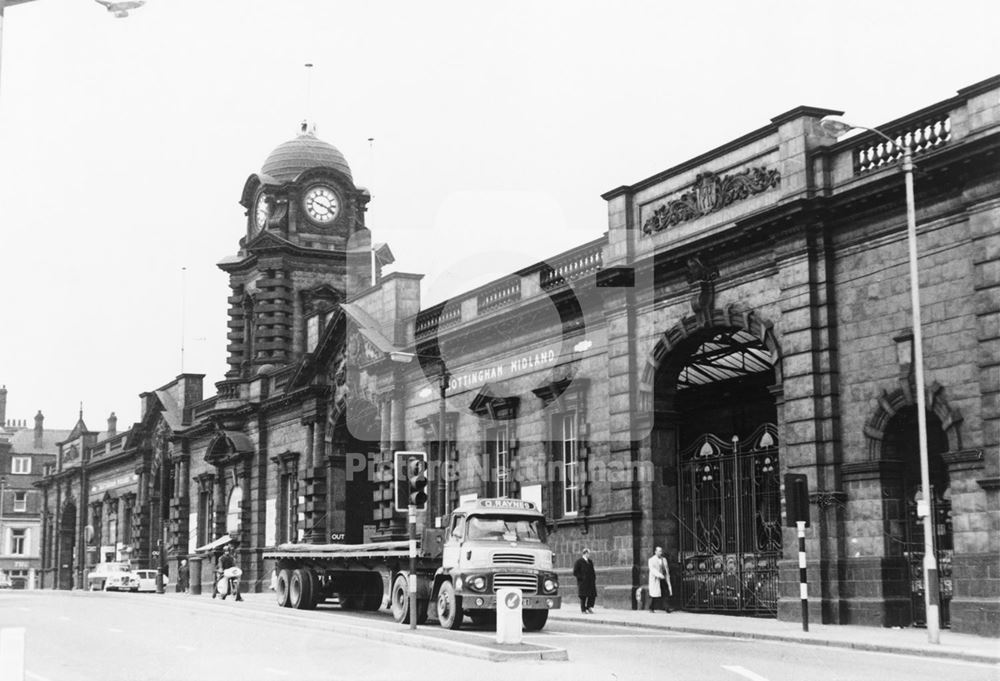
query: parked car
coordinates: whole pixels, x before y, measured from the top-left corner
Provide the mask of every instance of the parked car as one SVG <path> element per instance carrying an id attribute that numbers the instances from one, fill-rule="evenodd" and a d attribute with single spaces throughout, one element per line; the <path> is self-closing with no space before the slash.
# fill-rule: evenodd
<path id="1" fill-rule="evenodd" d="M 92 572 L 87 574 L 87 584 L 89 591 L 100 590 L 108 591 L 112 590 L 136 592 L 139 588 L 139 581 L 132 572 L 128 563 L 116 562 L 107 562 L 97 564 Z"/>
<path id="2" fill-rule="evenodd" d="M 133 571 L 134 576 L 138 579 L 139 585 L 138 592 L 156 592 L 156 581 L 157 569 L 139 569 Z M 165 589 L 169 583 L 169 579 L 165 574 L 163 577 L 163 585 Z"/>

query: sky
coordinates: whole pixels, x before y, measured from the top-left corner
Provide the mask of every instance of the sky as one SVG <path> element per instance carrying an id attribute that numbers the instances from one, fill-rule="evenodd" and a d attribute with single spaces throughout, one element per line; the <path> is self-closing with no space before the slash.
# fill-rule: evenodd
<path id="1" fill-rule="evenodd" d="M 237 251 L 247 218 L 238 202 L 245 181 L 277 145 L 294 137 L 303 118 L 314 122 L 318 136 L 344 152 L 357 182 L 373 195 L 366 221 L 374 241 L 388 243 L 396 258 L 395 271 L 423 273 L 424 307 L 601 236 L 608 221 L 602 192 L 636 182 L 769 123 L 770 119 L 801 104 L 843 110 L 852 122 L 875 126 L 955 95 L 956 90 L 1000 73 L 996 35 L 1000 6 L 992 0 L 846 2 L 768 1 L 693 2 L 560 0 L 494 2 L 262 0 L 149 0 L 126 19 L 115 18 L 93 0 L 36 0 L 5 10 L 0 68 L 0 383 L 8 389 L 7 418 L 28 421 L 41 409 L 47 428 L 72 428 L 81 406 L 88 427 L 100 431 L 113 410 L 121 431 L 139 418 L 139 394 L 167 384 L 182 371 L 205 374 L 206 398 L 226 371 L 227 277 L 215 264 Z"/>

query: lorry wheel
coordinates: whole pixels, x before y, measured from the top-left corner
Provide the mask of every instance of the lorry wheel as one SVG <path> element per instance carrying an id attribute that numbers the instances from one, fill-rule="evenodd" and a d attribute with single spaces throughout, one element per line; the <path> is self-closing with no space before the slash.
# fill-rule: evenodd
<path id="1" fill-rule="evenodd" d="M 292 571 L 289 583 L 289 601 L 292 608 L 305 610 L 315 608 L 315 603 L 312 593 L 313 581 L 308 568 L 299 568 Z"/>
<path id="2" fill-rule="evenodd" d="M 526 631 L 540 631 L 546 624 L 549 612 L 548 610 L 522 610 L 522 616 L 523 626 Z"/>
<path id="3" fill-rule="evenodd" d="M 409 603 L 408 584 L 406 575 L 400 574 L 394 579 L 390 595 L 390 607 L 394 620 L 398 623 L 405 624 L 409 624 Z"/>
<path id="4" fill-rule="evenodd" d="M 289 584 L 291 577 L 291 570 L 284 568 L 279 571 L 277 577 L 275 590 L 277 598 L 277 602 L 280 607 L 290 607 L 289 592 Z"/>
<path id="5" fill-rule="evenodd" d="M 462 623 L 463 617 L 462 598 L 456 594 L 454 586 L 450 581 L 442 582 L 439 592 L 437 604 L 439 622 L 442 627 L 453 630 L 458 630 Z"/>

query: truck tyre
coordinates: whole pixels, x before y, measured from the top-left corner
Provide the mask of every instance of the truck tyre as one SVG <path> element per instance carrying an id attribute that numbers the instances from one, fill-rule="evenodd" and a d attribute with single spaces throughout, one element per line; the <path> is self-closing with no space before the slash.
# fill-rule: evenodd
<path id="1" fill-rule="evenodd" d="M 289 582 L 289 600 L 292 608 L 306 610 L 315 608 L 315 601 L 313 598 L 313 580 L 311 576 L 311 571 L 307 568 L 297 568 L 291 574 L 291 578 Z"/>
<path id="2" fill-rule="evenodd" d="M 546 624 L 549 612 L 548 610 L 522 610 L 522 618 L 523 626 L 526 631 L 540 631 Z"/>
<path id="3" fill-rule="evenodd" d="M 446 629 L 457 630 L 461 627 L 463 618 L 462 597 L 456 594 L 454 586 L 449 580 L 441 584 L 437 600 L 438 617 L 440 625 Z"/>
<path id="4" fill-rule="evenodd" d="M 407 576 L 403 574 L 399 574 L 394 580 L 390 594 L 390 607 L 394 620 L 398 623 L 405 624 L 409 624 L 409 600 Z"/>
<path id="5" fill-rule="evenodd" d="M 277 598 L 277 602 L 280 607 L 290 607 L 289 592 L 289 584 L 291 577 L 291 570 L 285 568 L 280 570 L 277 575 L 275 591 Z"/>

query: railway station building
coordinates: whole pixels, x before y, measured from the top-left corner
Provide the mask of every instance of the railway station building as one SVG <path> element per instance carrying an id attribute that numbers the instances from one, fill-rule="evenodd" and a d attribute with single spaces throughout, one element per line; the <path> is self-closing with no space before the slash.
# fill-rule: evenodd
<path id="1" fill-rule="evenodd" d="M 598 567 L 599 604 L 622 608 L 642 607 L 646 559 L 661 545 L 669 558 L 678 609 L 799 619 L 797 532 L 784 521 L 783 475 L 805 474 L 809 493 L 808 566 L 811 619 L 827 623 L 910 626 L 923 624 L 922 522 L 932 522 L 941 579 L 942 624 L 960 632 L 1000 635 L 1000 76 L 964 88 L 952 97 L 878 127 L 914 149 L 928 451 L 932 502 L 929 521 L 916 514 L 921 493 L 905 194 L 899 148 L 870 131 L 837 139 L 819 124 L 832 110 L 802 106 L 699 156 L 606 192 L 607 232 L 436 305 L 422 306 L 419 274 L 386 270 L 394 255 L 365 225 L 370 193 L 356 185 L 344 155 L 307 129 L 276 148 L 242 186 L 245 229 L 219 267 L 229 275 L 227 374 L 207 395 L 202 375 L 186 374 L 141 395 L 142 416 L 129 430 L 89 434 L 65 443 L 39 486 L 43 493 L 43 588 L 72 588 L 105 554 L 173 572 L 181 559 L 192 560 L 192 581 L 211 585 L 213 545 L 234 540 L 248 589 L 268 590 L 273 567 L 262 553 L 283 542 L 368 543 L 405 537 L 405 515 L 394 509 L 393 455 L 399 450 L 428 453 L 432 480 L 429 507 L 420 522 L 433 527 L 464 499 L 501 495 L 532 500 L 544 510 L 565 596 L 573 593 L 572 562 L 586 546 Z"/>

